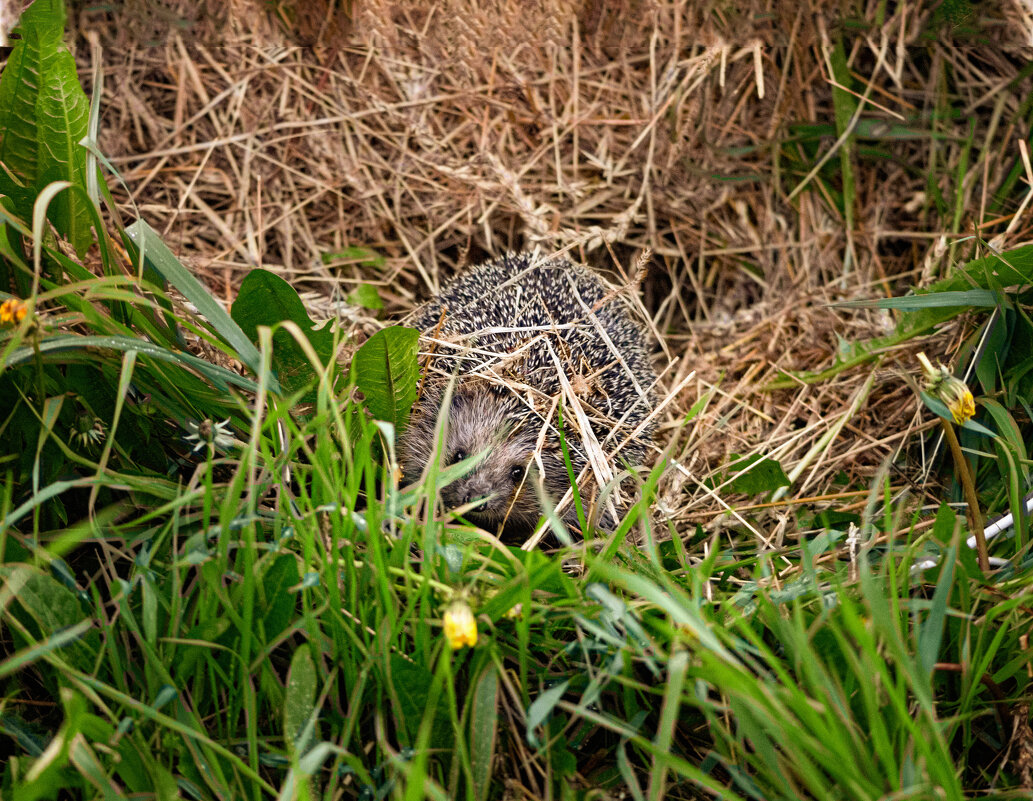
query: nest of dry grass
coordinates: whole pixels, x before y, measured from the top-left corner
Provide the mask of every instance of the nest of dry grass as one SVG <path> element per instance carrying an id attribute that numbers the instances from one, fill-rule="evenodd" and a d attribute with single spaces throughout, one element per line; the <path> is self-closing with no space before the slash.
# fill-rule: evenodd
<path id="1" fill-rule="evenodd" d="M 1016 214 L 1022 196 L 1020 139 L 1028 138 L 1030 20 L 1021 3 L 965 4 L 855 3 L 849 17 L 823 3 L 754 2 L 733 15 L 706 3 L 501 0 L 488 6 L 472 0 L 417 4 L 370 0 L 342 8 L 333 2 L 261 4 L 138 0 L 119 12 L 82 6 L 77 15 L 82 64 L 101 59 L 104 76 L 103 147 L 118 167 L 136 207 L 229 303 L 244 272 L 258 266 L 277 271 L 300 289 L 318 315 L 338 317 L 358 333 L 378 324 L 344 300 L 359 283 L 377 286 L 388 318 L 402 314 L 463 266 L 504 251 L 535 247 L 582 261 L 626 280 L 639 255 L 650 253 L 641 299 L 657 338 L 666 399 L 657 446 L 673 460 L 657 508 L 675 532 L 730 517 L 775 545 L 799 506 L 848 508 L 883 460 L 896 459 L 895 484 L 922 487 L 924 473 L 905 458 L 924 422 L 912 392 L 901 379 L 918 347 L 948 360 L 968 331 L 964 321 L 828 380 L 769 392 L 772 380 L 832 365 L 843 344 L 885 334 L 896 322 L 888 313 L 829 307 L 833 301 L 898 294 L 945 274 L 974 247 L 955 238 L 975 231 L 1002 249 L 1030 239 L 1029 214 Z M 716 490 L 735 455 L 770 455 L 797 477 L 790 502 L 729 512 L 732 497 Z M 373 250 L 383 261 L 355 258 L 353 248 Z M 702 396 L 709 399 L 687 425 L 685 415 Z M 851 85 L 835 107 L 845 69 Z"/>

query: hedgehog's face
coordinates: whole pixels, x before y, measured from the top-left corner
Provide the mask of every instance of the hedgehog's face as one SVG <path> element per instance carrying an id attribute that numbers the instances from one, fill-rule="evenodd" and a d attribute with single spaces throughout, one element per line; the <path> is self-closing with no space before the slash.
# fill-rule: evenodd
<path id="1" fill-rule="evenodd" d="M 471 470 L 441 489 L 442 499 L 449 508 L 457 508 L 482 499 L 466 516 L 483 527 L 493 529 L 504 523 L 506 533 L 519 533 L 532 527 L 541 513 L 528 473 L 536 441 L 535 432 L 515 419 L 519 411 L 514 399 L 479 388 L 471 392 L 461 388 L 455 392 L 450 409 L 447 437 L 443 447 L 445 464 L 450 465 L 483 452 L 484 456 Z"/>
<path id="2" fill-rule="evenodd" d="M 537 469 L 534 455 L 540 432 L 533 418 L 526 420 L 526 407 L 509 391 L 495 391 L 483 382 L 459 381 L 449 408 L 447 435 L 440 448 L 442 464 L 451 465 L 483 452 L 485 456 L 466 473 L 441 489 L 441 497 L 447 508 L 454 509 L 474 503 L 476 507 L 463 513 L 470 520 L 488 530 L 496 531 L 501 525 L 506 538 L 523 537 L 530 533 L 542 513 L 530 472 Z M 429 463 L 439 452 L 435 442 L 442 388 L 430 386 L 414 409 L 409 425 L 398 440 L 398 452 L 405 480 L 416 481 Z M 569 484 L 562 458 L 546 445 L 541 452 L 542 476 L 547 492 L 557 501 Z"/>

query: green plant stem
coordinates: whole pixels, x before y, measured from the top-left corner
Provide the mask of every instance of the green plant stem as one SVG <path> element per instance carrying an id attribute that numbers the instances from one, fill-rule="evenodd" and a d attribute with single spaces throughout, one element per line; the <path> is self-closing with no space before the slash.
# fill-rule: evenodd
<path id="1" fill-rule="evenodd" d="M 989 572 L 990 568 L 987 545 L 978 504 L 978 498 L 970 469 L 961 447 L 952 423 L 941 418 L 941 424 L 953 456 L 957 472 L 962 485 L 966 500 L 969 526 L 976 539 L 978 560 L 981 569 L 984 573 Z"/>

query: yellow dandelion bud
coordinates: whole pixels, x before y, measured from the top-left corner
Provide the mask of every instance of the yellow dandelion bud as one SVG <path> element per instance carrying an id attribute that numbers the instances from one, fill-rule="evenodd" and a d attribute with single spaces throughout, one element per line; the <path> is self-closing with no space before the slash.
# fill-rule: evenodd
<path id="1" fill-rule="evenodd" d="M 473 647 L 477 641 L 477 627 L 476 620 L 468 604 L 462 601 L 456 601 L 447 608 L 444 614 L 443 625 L 445 636 L 451 648 L 455 650 L 467 645 Z"/>
<path id="2" fill-rule="evenodd" d="M 941 365 L 937 368 L 933 366 L 924 353 L 918 353 L 918 358 L 923 367 L 926 379 L 925 390 L 938 398 L 946 404 L 956 424 L 962 424 L 974 416 L 975 412 L 974 399 L 971 392 L 965 383 L 951 374 L 947 368 Z"/>
<path id="3" fill-rule="evenodd" d="M 20 300 L 15 298 L 9 298 L 0 305 L 0 323 L 7 324 L 22 321 L 26 316 L 28 312 L 27 304 Z"/>
<path id="4" fill-rule="evenodd" d="M 962 424 L 974 416 L 975 412 L 974 399 L 969 389 L 965 383 L 952 376 L 940 387 L 939 395 L 946 404 L 956 424 Z"/>

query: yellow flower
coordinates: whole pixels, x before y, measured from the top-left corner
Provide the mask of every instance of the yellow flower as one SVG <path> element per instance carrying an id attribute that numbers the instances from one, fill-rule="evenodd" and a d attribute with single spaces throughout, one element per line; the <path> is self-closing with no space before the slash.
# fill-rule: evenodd
<path id="1" fill-rule="evenodd" d="M 924 353 L 919 353 L 917 357 L 922 365 L 925 373 L 926 380 L 925 389 L 946 404 L 955 422 L 960 425 L 974 416 L 975 412 L 974 398 L 966 383 L 952 375 L 948 369 L 942 365 L 937 368 L 932 365 Z"/>
<path id="2" fill-rule="evenodd" d="M 947 405 L 955 422 L 960 425 L 975 415 L 974 399 L 968 387 L 958 379 L 952 376 L 940 387 L 939 394 Z"/>
<path id="3" fill-rule="evenodd" d="M 451 648 L 456 650 L 466 645 L 473 647 L 477 641 L 477 627 L 476 620 L 468 604 L 463 601 L 456 601 L 449 606 L 444 613 L 443 626 L 445 636 Z"/>
<path id="4" fill-rule="evenodd" d="M 0 323 L 6 324 L 22 321 L 28 313 L 28 306 L 22 301 L 16 298 L 11 298 L 4 301 L 0 306 Z"/>

